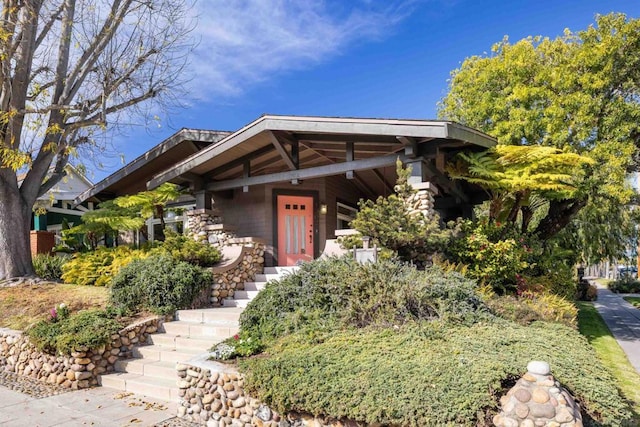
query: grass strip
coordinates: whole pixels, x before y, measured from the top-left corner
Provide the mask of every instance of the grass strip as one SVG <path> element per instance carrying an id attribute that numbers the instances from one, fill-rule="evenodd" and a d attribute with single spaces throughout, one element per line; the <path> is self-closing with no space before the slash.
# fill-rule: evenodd
<path id="1" fill-rule="evenodd" d="M 640 309 L 640 297 L 623 297 L 624 299 L 625 300 L 630 303 L 635 307 Z"/>
<path id="2" fill-rule="evenodd" d="M 619 389 L 621 393 L 630 403 L 634 410 L 636 421 L 640 424 L 640 376 L 630 363 L 626 355 L 613 336 L 604 321 L 591 302 L 577 302 L 579 310 L 578 317 L 579 332 L 585 336 L 594 349 L 604 365 L 609 369 L 615 378 Z"/>

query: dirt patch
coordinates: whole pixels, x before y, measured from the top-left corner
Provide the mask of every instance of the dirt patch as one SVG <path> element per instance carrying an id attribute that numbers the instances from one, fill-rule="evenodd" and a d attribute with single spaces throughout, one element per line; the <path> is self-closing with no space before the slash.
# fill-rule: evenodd
<path id="1" fill-rule="evenodd" d="M 47 282 L 35 284 L 22 284 L 18 286 L 0 288 L 0 327 L 23 330 L 36 321 L 47 318 L 51 309 L 64 302 L 72 313 L 80 310 L 94 308 L 104 308 L 108 302 L 109 289 L 101 287 L 80 286 Z"/>

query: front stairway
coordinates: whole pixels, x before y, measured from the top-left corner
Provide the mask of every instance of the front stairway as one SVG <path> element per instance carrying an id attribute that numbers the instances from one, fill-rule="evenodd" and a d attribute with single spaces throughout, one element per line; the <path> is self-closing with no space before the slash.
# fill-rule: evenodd
<path id="1" fill-rule="evenodd" d="M 183 363 L 207 351 L 215 344 L 239 332 L 239 316 L 249 302 L 265 285 L 267 281 L 277 279 L 295 270 L 296 267 L 267 267 L 264 274 L 257 274 L 254 282 L 245 282 L 243 290 L 237 290 L 234 295 L 235 299 L 224 300 L 224 307 L 190 310 L 180 310 L 176 312 L 175 321 L 164 323 L 162 330 L 150 336 L 150 345 L 136 347 L 133 352 L 134 358 L 116 362 L 116 372 L 100 376 L 99 381 L 102 386 L 116 389 L 120 391 L 135 393 L 162 400 L 175 402 L 179 400 L 177 382 L 176 363 Z"/>
<path id="2" fill-rule="evenodd" d="M 299 268 L 294 266 L 290 266 L 288 267 L 264 267 L 264 274 L 256 274 L 253 282 L 245 282 L 243 289 L 239 289 L 235 291 L 233 300 L 231 298 L 223 300 L 223 305 L 226 307 L 246 307 L 249 302 L 257 295 L 259 291 L 263 289 L 267 282 L 280 279 L 286 275 L 295 271 Z"/>

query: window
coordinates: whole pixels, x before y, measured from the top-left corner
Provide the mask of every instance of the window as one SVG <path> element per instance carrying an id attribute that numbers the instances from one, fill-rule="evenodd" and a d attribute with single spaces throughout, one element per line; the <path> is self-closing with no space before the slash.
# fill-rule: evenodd
<path id="1" fill-rule="evenodd" d="M 350 223 L 355 217 L 358 209 L 348 205 L 337 201 L 337 222 L 336 229 L 350 229 Z"/>

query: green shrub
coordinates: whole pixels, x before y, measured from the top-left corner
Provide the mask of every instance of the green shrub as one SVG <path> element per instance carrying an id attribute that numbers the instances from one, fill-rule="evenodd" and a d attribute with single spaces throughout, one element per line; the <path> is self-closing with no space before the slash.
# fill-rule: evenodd
<path id="1" fill-rule="evenodd" d="M 409 168 L 403 168 L 402 163 L 398 160 L 396 167 L 398 178 L 395 187 L 396 194 L 392 194 L 386 197 L 381 196 L 375 201 L 362 199 L 359 203 L 359 209 L 351 225 L 355 229 L 362 235 L 372 237 L 372 243 L 396 253 L 399 258 L 405 261 L 414 263 L 420 266 L 430 265 L 432 255 L 443 250 L 451 236 L 450 230 L 440 228 L 439 217 L 436 213 L 428 218 L 412 213 L 413 206 L 409 206 L 408 200 L 416 191 L 407 183 L 411 172 Z M 355 243 L 352 237 L 342 238 L 342 244 L 351 249 Z"/>
<path id="2" fill-rule="evenodd" d="M 390 326 L 399 325 L 414 320 L 444 318 L 472 322 L 487 314 L 483 310 L 483 305 L 475 290 L 475 283 L 454 272 L 446 273 L 436 266 L 423 271 L 398 261 L 382 260 L 376 263 L 359 264 L 347 256 L 342 258 L 333 258 L 318 260 L 302 265 L 300 270 L 278 281 L 270 282 L 251 302 L 241 315 L 241 328 L 260 341 L 266 341 L 293 331 L 304 330 L 311 334 L 330 330 L 338 325 L 350 325 L 362 327 L 367 325 Z"/>
<path id="3" fill-rule="evenodd" d="M 577 284 L 572 272 L 571 268 L 563 264 L 555 264 L 552 269 L 538 275 L 528 274 L 523 275 L 523 279 L 526 281 L 528 289 L 537 293 L 551 293 L 562 297 L 568 300 L 575 300 L 577 295 Z"/>
<path id="4" fill-rule="evenodd" d="M 59 281 L 62 277 L 62 268 L 67 260 L 67 258 L 60 256 L 55 256 L 44 254 L 37 254 L 32 259 L 35 272 L 38 277 L 47 280 Z"/>
<path id="5" fill-rule="evenodd" d="M 587 414 L 603 425 L 618 426 L 630 423 L 632 411 L 621 397 L 609 372 L 604 369 L 586 340 L 575 331 L 562 325 L 540 322 L 524 327 L 504 320 L 467 326 L 435 321 L 395 329 L 342 330 L 319 343 L 309 341 L 305 335 L 295 334 L 284 338 L 269 350 L 267 356 L 240 360 L 240 368 L 245 373 L 247 390 L 278 411 L 293 409 L 369 423 L 422 427 L 452 425 L 468 426 L 485 425 L 483 421 L 497 411 L 499 395 L 506 392 L 505 386 L 525 372 L 527 363 L 532 360 L 548 360 L 556 378 L 575 395 Z"/>
<path id="6" fill-rule="evenodd" d="M 577 308 L 572 302 L 560 296 L 553 294 L 544 294 L 526 293 L 521 296 L 497 296 L 486 301 L 487 304 L 493 312 L 503 318 L 513 321 L 522 325 L 527 325 L 538 320 L 561 323 L 571 327 L 576 327 L 577 315 Z"/>
<path id="7" fill-rule="evenodd" d="M 640 282 L 629 275 L 623 275 L 622 277 L 616 280 L 609 283 L 608 286 L 611 291 L 618 293 L 640 293 Z"/>
<path id="8" fill-rule="evenodd" d="M 134 260 L 143 258 L 148 256 L 147 251 L 132 249 L 125 246 L 114 248 L 99 247 L 95 251 L 75 254 L 72 259 L 67 261 L 62 267 L 63 271 L 62 278 L 65 283 L 81 285 L 98 286 L 106 286 L 110 284 L 111 280 L 119 271 L 123 267 L 127 265 Z"/>
<path id="9" fill-rule="evenodd" d="M 207 243 L 197 242 L 190 237 L 175 233 L 170 230 L 165 230 L 166 236 L 165 241 L 159 246 L 158 250 L 165 251 L 177 260 L 184 261 L 195 265 L 204 266 L 212 266 L 221 260 L 221 252 L 215 247 Z"/>
<path id="10" fill-rule="evenodd" d="M 514 227 L 507 224 L 494 223 L 484 220 L 475 222 L 468 220 L 459 222 L 455 237 L 447 249 L 447 254 L 452 262 L 464 264 L 468 266 L 466 275 L 476 280 L 482 285 L 491 285 L 495 291 L 502 293 L 511 293 L 515 291 L 518 275 L 530 268 L 535 261 L 536 256 L 540 251 L 532 240 L 517 232 Z"/>
<path id="11" fill-rule="evenodd" d="M 118 331 L 122 326 L 103 310 L 85 310 L 54 322 L 46 320 L 37 323 L 27 330 L 27 334 L 34 345 L 40 350 L 54 354 L 69 354 L 80 347 L 96 348 L 109 342 L 112 334 Z"/>
<path id="12" fill-rule="evenodd" d="M 589 283 L 589 281 L 582 279 L 579 283 L 577 289 L 576 299 L 580 301 L 595 301 L 597 298 L 598 291 L 596 286 Z"/>
<path id="13" fill-rule="evenodd" d="M 212 282 L 212 276 L 211 272 L 197 266 L 182 261 L 178 261 L 167 255 L 154 255 L 147 258 L 135 260 L 123 268 L 112 281 L 111 290 L 111 303 L 120 310 L 135 311 L 141 309 L 146 309 L 165 314 L 171 313 L 177 309 L 189 307 Z"/>

